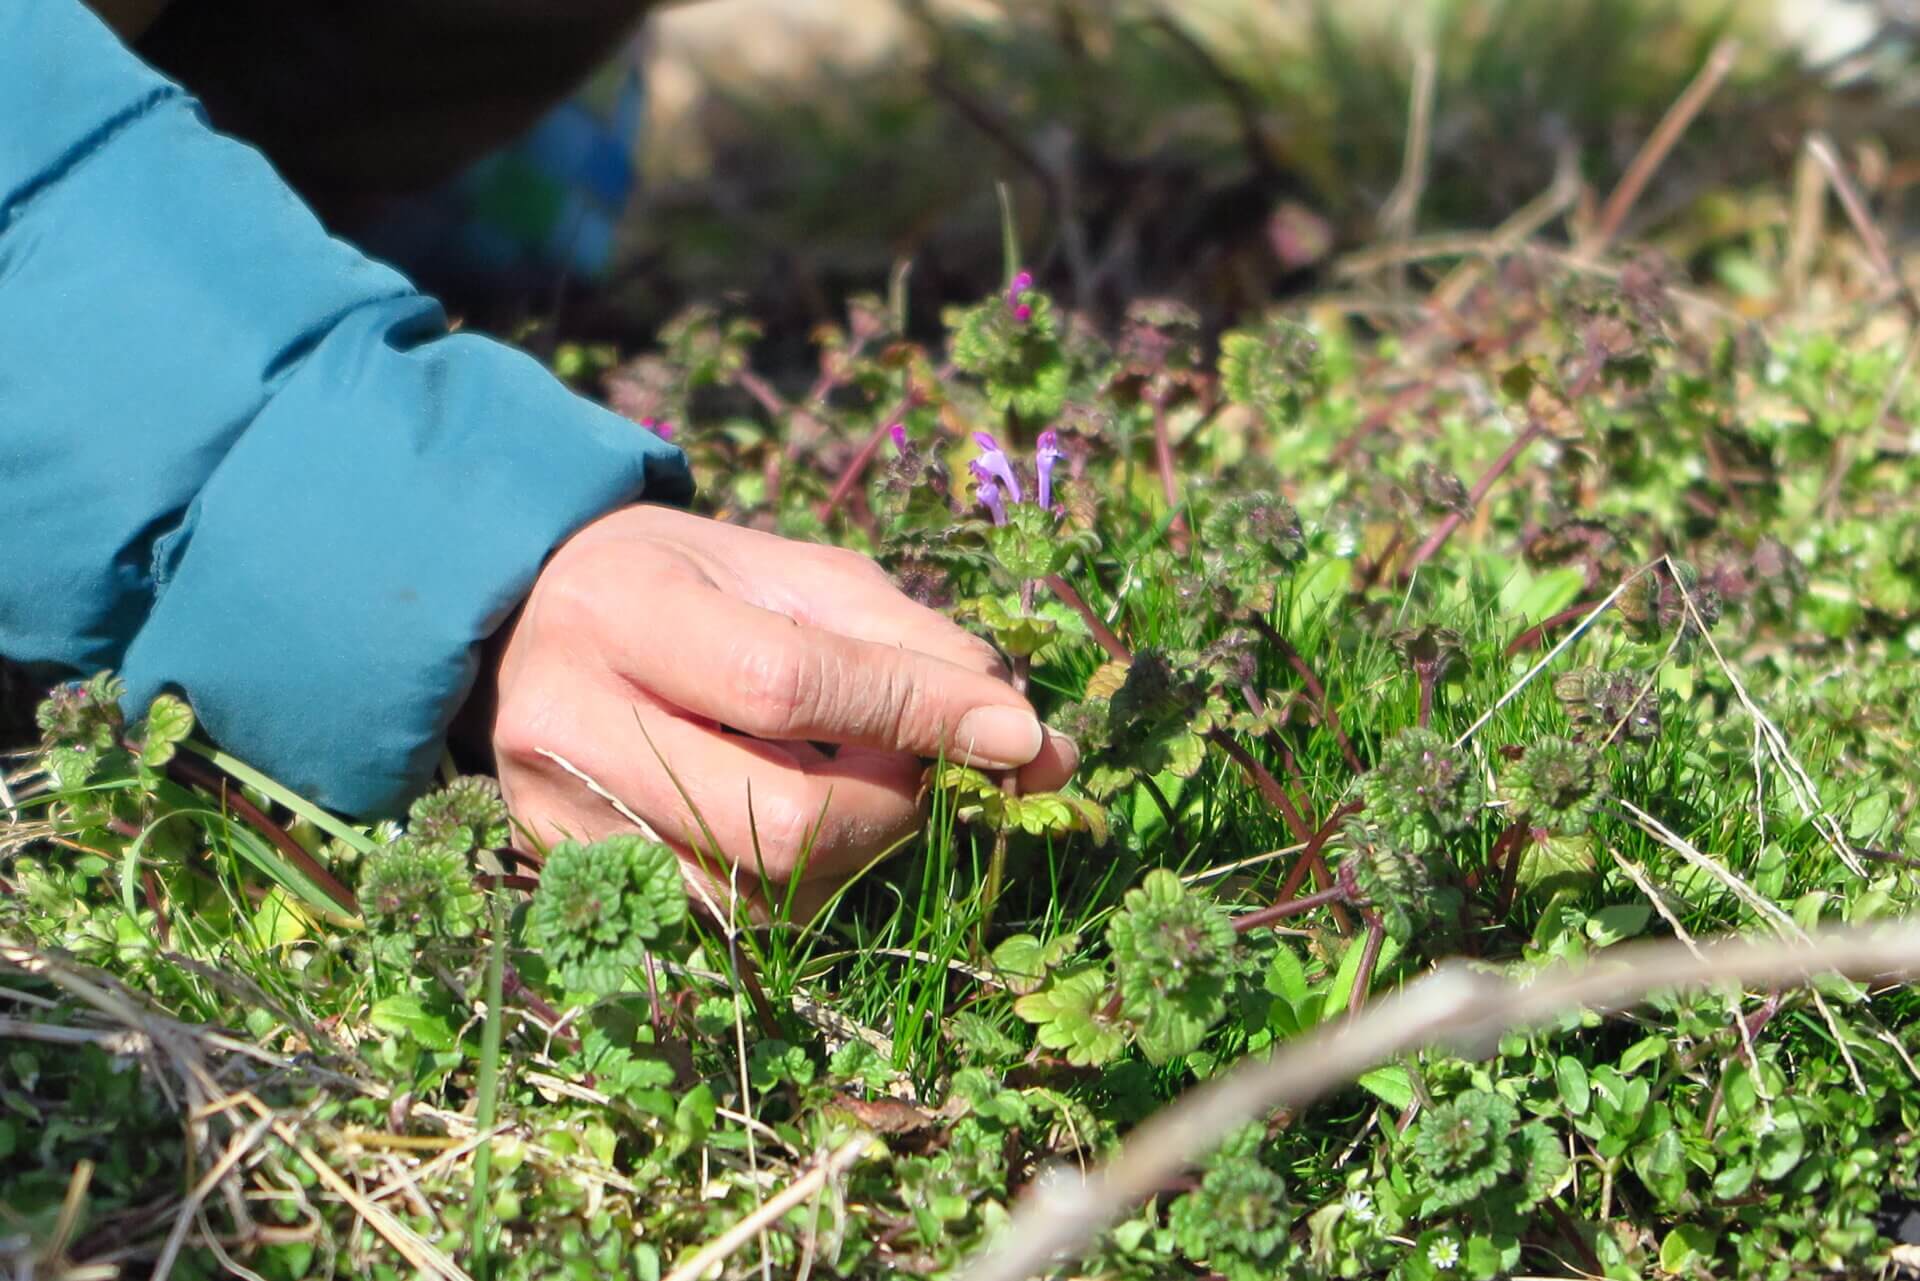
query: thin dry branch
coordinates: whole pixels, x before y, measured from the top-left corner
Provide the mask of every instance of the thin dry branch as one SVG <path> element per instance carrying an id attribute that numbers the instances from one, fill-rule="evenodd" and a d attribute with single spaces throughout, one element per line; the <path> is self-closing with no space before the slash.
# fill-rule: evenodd
<path id="1" fill-rule="evenodd" d="M 1037 1191 L 1022 1204 L 995 1247 L 963 1273 L 965 1281 L 1026 1281 L 1082 1251 L 1098 1233 L 1212 1150 L 1237 1126 L 1281 1107 L 1301 1109 L 1373 1066 L 1422 1047 L 1438 1047 L 1470 1057 L 1484 1055 L 1510 1029 L 1540 1025 L 1569 1010 L 1619 1011 L 1657 991 L 1731 983 L 1762 987 L 1802 985 L 1818 974 L 1837 973 L 1864 980 L 1920 975 L 1920 923 L 1903 922 L 1878 928 L 1846 928 L 1822 932 L 1803 944 L 1741 938 L 1716 941 L 1694 952 L 1678 941 L 1635 943 L 1609 949 L 1580 969 L 1548 971 L 1527 983 L 1514 982 L 1459 961 L 1449 962 L 1348 1023 L 1296 1039 L 1265 1060 L 1250 1060 L 1192 1091 L 1136 1129 L 1116 1157 L 1084 1178 L 1067 1171 L 1035 1184 Z"/>
<path id="2" fill-rule="evenodd" d="M 853 1165 L 876 1141 L 873 1134 L 862 1132 L 846 1142 L 796 1180 L 706 1245 L 667 1275 L 666 1281 L 694 1281 L 728 1258 L 791 1210 L 805 1202 Z"/>
<path id="3" fill-rule="evenodd" d="M 1652 177 L 1683 134 L 1732 69 L 1739 52 L 1738 41 L 1726 37 L 1716 44 L 1698 73 L 1667 111 L 1636 155 L 1605 203 L 1592 233 L 1583 239 L 1576 252 L 1579 257 L 1596 258 L 1604 254 L 1616 239 L 1626 219 Z"/>

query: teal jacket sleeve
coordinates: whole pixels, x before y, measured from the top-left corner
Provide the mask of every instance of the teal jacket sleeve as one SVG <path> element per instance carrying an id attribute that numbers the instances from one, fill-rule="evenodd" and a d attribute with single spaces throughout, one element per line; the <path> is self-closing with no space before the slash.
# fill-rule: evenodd
<path id="1" fill-rule="evenodd" d="M 255 151 L 210 130 L 192 98 L 145 66 L 76 0 L 13 0 L 0 6 L 0 654 L 81 672 L 116 666 L 128 680 L 130 710 L 170 687 L 187 695 L 207 732 L 228 750 L 323 803 L 359 816 L 393 812 L 428 781 L 450 723 L 476 678 L 478 643 L 519 604 L 552 547 L 590 519 L 640 497 L 682 502 L 691 489 L 683 456 L 628 422 L 571 394 L 532 359 L 482 337 L 449 333 L 441 309 L 394 272 L 330 237 Z"/>

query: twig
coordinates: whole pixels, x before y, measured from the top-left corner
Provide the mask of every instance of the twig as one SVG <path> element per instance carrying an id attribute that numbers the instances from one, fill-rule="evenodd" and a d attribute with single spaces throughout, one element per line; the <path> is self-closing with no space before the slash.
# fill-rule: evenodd
<path id="1" fill-rule="evenodd" d="M 1828 182 L 1838 196 L 1876 271 L 1883 277 L 1915 329 L 1866 431 L 1877 432 L 1895 403 L 1920 351 L 1920 297 L 1905 281 L 1897 269 L 1887 245 L 1858 190 L 1841 163 L 1829 138 L 1821 132 L 1808 137 L 1806 148 L 1824 171 Z M 1819 502 L 1829 521 L 1839 516 L 1839 501 L 1852 455 L 1852 434 L 1842 432 L 1835 437 Z"/>
<path id="2" fill-rule="evenodd" d="M 1819 164 L 1847 214 L 1874 268 L 1896 292 L 1901 304 L 1911 319 L 1920 320 L 1920 298 L 1906 285 L 1895 265 L 1885 239 L 1875 223 L 1864 200 L 1839 159 L 1831 140 L 1823 133 L 1814 133 L 1807 139 L 1806 148 Z"/>
<path id="3" fill-rule="evenodd" d="M 1409 92 L 1408 115 L 1409 119 L 1400 176 L 1381 209 L 1379 219 L 1383 232 L 1392 240 L 1403 241 L 1410 237 L 1415 229 L 1420 201 L 1426 188 L 1437 65 L 1434 49 L 1429 43 L 1423 43 L 1414 50 L 1413 77 Z"/>
<path id="4" fill-rule="evenodd" d="M 1692 81 L 1679 95 L 1634 157 L 1604 205 L 1593 230 L 1576 249 L 1576 256 L 1591 258 L 1602 256 L 1612 244 L 1626 219 L 1655 172 L 1733 67 L 1741 46 L 1731 37 L 1719 40 Z"/>
<path id="5" fill-rule="evenodd" d="M 699 1250 L 668 1274 L 664 1281 L 696 1281 L 790 1211 L 811 1198 L 831 1180 L 845 1173 L 877 1140 L 873 1134 L 862 1132 L 843 1144 L 826 1158 Z"/>
<path id="6" fill-rule="evenodd" d="M 1747 939 L 1724 940 L 1693 956 L 1678 942 L 1666 941 L 1619 944 L 1578 969 L 1549 971 L 1522 985 L 1452 961 L 1346 1024 L 1324 1027 L 1281 1046 L 1269 1059 L 1250 1059 L 1193 1090 L 1134 1130 L 1116 1157 L 1083 1178 L 1069 1169 L 1037 1184 L 992 1248 L 962 1274 L 963 1281 L 1020 1281 L 1052 1270 L 1141 1200 L 1209 1152 L 1235 1127 L 1280 1107 L 1301 1109 L 1378 1063 L 1424 1046 L 1438 1046 L 1466 1057 L 1481 1057 L 1507 1029 L 1536 1026 L 1570 1009 L 1618 1012 L 1656 991 L 1734 982 L 1749 986 L 1793 986 L 1829 971 L 1863 979 L 1920 974 L 1920 923 L 1876 928 L 1848 927 L 1824 932 L 1805 945 Z"/>

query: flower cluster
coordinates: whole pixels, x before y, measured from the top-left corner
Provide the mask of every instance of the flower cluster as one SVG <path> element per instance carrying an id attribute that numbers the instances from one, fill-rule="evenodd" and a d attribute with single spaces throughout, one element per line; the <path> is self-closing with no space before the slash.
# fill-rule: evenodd
<path id="1" fill-rule="evenodd" d="M 609 993 L 624 990 L 630 970 L 640 963 L 649 946 L 675 935 L 687 916 L 687 896 L 675 855 L 667 847 L 634 835 L 610 837 L 590 845 L 564 841 L 551 850 L 530 910 L 530 925 L 558 979 L 569 988 L 583 991 Z"/>
<path id="2" fill-rule="evenodd" d="M 375 937 L 378 953 L 395 964 L 406 965 L 415 948 L 429 940 L 456 940 L 469 938 L 476 932 L 484 904 L 465 853 L 443 845 L 424 845 L 405 837 L 377 849 L 368 859 L 361 876 L 357 895 L 361 912 Z"/>
<path id="3" fill-rule="evenodd" d="M 1501 787 L 1514 818 L 1564 837 L 1585 834 L 1606 794 L 1607 780 L 1596 755 L 1589 747 L 1550 735 L 1532 743 L 1521 757 L 1502 772 Z"/>
<path id="4" fill-rule="evenodd" d="M 1431 730 L 1412 728 L 1404 730 L 1385 745 L 1375 768 L 1361 779 L 1368 816 L 1384 826 L 1396 841 L 1414 852 L 1425 852 L 1438 844 L 1439 838 L 1462 830 L 1473 821 L 1484 801 L 1484 787 L 1470 760 Z"/>
<path id="5" fill-rule="evenodd" d="M 1628 670 L 1608 670 L 1585 666 L 1563 674 L 1554 679 L 1553 688 L 1580 740 L 1602 746 L 1617 746 L 1634 753 L 1659 736 L 1661 725 L 1659 701 L 1652 674 Z"/>
<path id="6" fill-rule="evenodd" d="M 1547 1127 L 1539 1122 L 1522 1123 L 1518 1107 L 1501 1093 L 1474 1088 L 1432 1108 L 1420 1122 L 1411 1147 L 1415 1189 L 1424 1196 L 1419 1212 L 1425 1217 L 1460 1209 L 1473 1209 L 1481 1217 L 1498 1222 L 1530 1209 L 1551 1192 L 1568 1170 L 1568 1158 Z"/>
<path id="7" fill-rule="evenodd" d="M 1003 526 L 1008 523 L 1008 501 L 1017 504 L 1026 501 L 1024 489 L 1013 462 L 991 434 L 981 430 L 972 436 L 983 452 L 968 465 L 975 480 L 975 498 L 991 515 L 995 524 Z M 1034 462 L 1036 488 L 1035 505 L 1043 512 L 1054 511 L 1051 473 L 1061 456 L 1057 433 L 1049 428 L 1037 438 Z"/>
<path id="8" fill-rule="evenodd" d="M 422 848 L 446 849 L 462 857 L 475 849 L 493 849 L 506 844 L 510 836 L 508 812 L 497 781 L 486 775 L 467 775 L 456 779 L 445 788 L 418 799 L 409 810 L 408 836 Z"/>
<path id="9" fill-rule="evenodd" d="M 1006 292 L 1006 299 L 1009 310 L 1016 320 L 1024 323 L 1032 318 L 1032 305 L 1024 300 L 1024 295 L 1033 288 L 1033 279 L 1030 272 L 1023 270 L 1015 274 L 1010 283 Z"/>
<path id="10" fill-rule="evenodd" d="M 1139 1045 L 1151 1061 L 1160 1063 L 1195 1050 L 1208 1029 L 1225 1013 L 1227 984 L 1236 935 L 1224 912 L 1209 899 L 1190 893 L 1173 872 L 1158 868 L 1147 875 L 1140 887 L 1129 891 L 1107 930 L 1107 939 L 1117 966 L 1123 1013 L 1138 1026 Z"/>

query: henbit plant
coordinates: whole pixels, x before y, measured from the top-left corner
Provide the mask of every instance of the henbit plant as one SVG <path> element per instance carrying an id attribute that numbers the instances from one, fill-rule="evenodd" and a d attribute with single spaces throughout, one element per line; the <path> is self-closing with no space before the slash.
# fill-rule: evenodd
<path id="1" fill-rule="evenodd" d="M 1784 336 L 1721 340 L 1639 268 L 1573 286 L 1555 258 L 1517 251 L 1447 313 L 1388 336 L 1321 308 L 1245 317 L 1213 359 L 1193 312 L 1140 299 L 1110 336 L 1009 266 L 1004 291 L 956 313 L 945 351 L 910 336 L 896 300 L 861 300 L 822 340 L 818 375 L 790 391 L 755 372 L 754 325 L 717 308 L 687 312 L 648 357 L 579 350 L 562 363 L 686 446 L 713 514 L 870 551 L 913 593 L 997 643 L 1045 718 L 1081 742 L 1081 778 L 1062 792 L 1021 796 L 987 773 L 935 765 L 925 834 L 810 921 L 712 922 L 689 910 L 672 851 L 633 837 L 511 853 L 500 799 L 480 780 L 455 780 L 399 823 L 356 829 L 191 746 L 183 703 L 124 725 L 110 677 L 56 695 L 40 752 L 8 781 L 22 820 L 0 839 L 0 933 L 111 973 L 142 1000 L 248 1036 L 202 1031 L 192 1054 L 250 1085 L 312 1158 L 272 1130 L 216 1174 L 177 1270 L 212 1271 L 231 1248 L 260 1276 L 300 1276 L 328 1261 L 376 1277 L 469 1264 L 503 1278 L 668 1271 L 735 1237 L 781 1272 L 953 1275 L 1065 1166 L 1095 1162 L 1176 1094 L 1338 1028 L 1451 952 L 1527 983 L 1640 936 L 1859 922 L 1913 910 L 1911 657 L 1920 599 L 1903 590 L 1916 464 L 1898 451 L 1846 450 L 1835 516 L 1821 493 L 1840 437 L 1876 424 L 1898 357 Z M 1564 1013 L 1489 1044 L 1404 1053 L 1296 1111 L 1248 1128 L 1204 1168 L 1146 1190 L 1084 1265 L 1090 1275 L 1487 1277 L 1569 1264 L 1592 1274 L 1815 1276 L 1883 1250 L 1876 1211 L 1914 1193 L 1908 989 L 1827 984 L 1654 1000 L 1629 1024 Z M 103 1235 L 61 1237 L 61 1258 L 161 1250 L 175 1223 L 146 1209 L 199 1181 L 251 1122 L 219 1114 L 152 1164 L 110 1156 L 99 1127 L 16 1122 L 101 1107 L 152 1136 L 156 1118 L 67 1013 L 81 997 L 36 973 L 3 983 L 7 1018 L 49 1031 L 16 1053 L 0 1126 L 10 1204 L 48 1241 L 84 1161 Z M 789 1180 L 814 1192 L 755 1220 Z"/>

